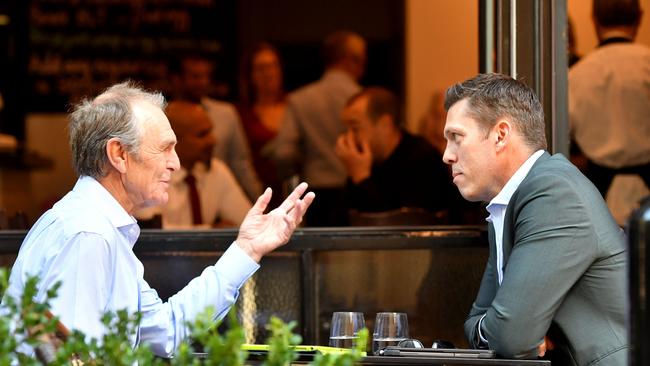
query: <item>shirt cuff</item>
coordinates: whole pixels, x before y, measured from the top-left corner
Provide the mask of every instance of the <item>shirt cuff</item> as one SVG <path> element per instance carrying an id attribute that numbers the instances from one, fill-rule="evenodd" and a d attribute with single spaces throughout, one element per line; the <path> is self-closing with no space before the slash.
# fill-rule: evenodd
<path id="1" fill-rule="evenodd" d="M 223 279 L 239 288 L 251 276 L 260 268 L 260 265 L 251 258 L 234 242 L 230 246 L 217 262 L 215 266 Z"/>
<path id="2" fill-rule="evenodd" d="M 486 315 L 485 313 L 479 320 L 477 327 L 478 332 L 479 340 L 480 345 L 488 346 L 488 342 L 486 338 L 482 335 L 482 323 Z"/>

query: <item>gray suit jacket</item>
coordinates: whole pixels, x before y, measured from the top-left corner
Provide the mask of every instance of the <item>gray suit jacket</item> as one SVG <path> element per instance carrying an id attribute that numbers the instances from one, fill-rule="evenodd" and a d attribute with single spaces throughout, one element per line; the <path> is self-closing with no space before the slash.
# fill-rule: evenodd
<path id="1" fill-rule="evenodd" d="M 555 360 L 554 365 L 627 365 L 628 339 L 626 327 L 628 305 L 627 300 L 625 237 L 622 231 L 615 223 L 598 191 L 580 172 L 561 155 L 551 156 L 545 152 L 537 161 L 511 198 L 506 211 L 503 231 L 504 275 L 501 285 L 497 282 L 494 232 L 490 226 L 490 254 L 479 292 L 465 324 L 465 332 L 473 347 L 479 347 L 477 324 L 484 313 L 481 331 L 491 348 L 504 357 L 534 358 L 545 335 L 549 335 L 556 345 Z"/>

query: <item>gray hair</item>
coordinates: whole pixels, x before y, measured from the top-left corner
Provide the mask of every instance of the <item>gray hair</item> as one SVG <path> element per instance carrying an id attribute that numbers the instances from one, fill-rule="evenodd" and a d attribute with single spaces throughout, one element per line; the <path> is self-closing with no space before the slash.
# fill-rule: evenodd
<path id="1" fill-rule="evenodd" d="M 147 102 L 164 110 L 166 103 L 162 94 L 158 92 L 147 92 L 132 82 L 128 81 L 110 87 L 98 96 L 92 100 L 86 99 L 75 106 L 69 117 L 69 139 L 72 152 L 72 163 L 76 174 L 80 176 L 84 175 L 99 179 L 107 175 L 106 167 L 108 163 L 106 148 L 108 140 L 112 138 L 118 138 L 128 152 L 137 158 L 142 136 L 142 121 L 138 121 L 134 115 L 132 107 L 134 102 Z"/>
<path id="2" fill-rule="evenodd" d="M 500 118 L 508 117 L 523 136 L 528 146 L 534 150 L 546 149 L 547 145 L 545 131 L 545 125 L 543 108 L 537 96 L 532 89 L 521 82 L 505 75 L 494 73 L 490 74 L 480 74 L 472 78 L 456 84 L 448 88 L 445 97 L 445 109 L 449 110 L 454 104 L 464 99 L 468 99 L 468 116 L 476 120 L 487 134 Z"/>

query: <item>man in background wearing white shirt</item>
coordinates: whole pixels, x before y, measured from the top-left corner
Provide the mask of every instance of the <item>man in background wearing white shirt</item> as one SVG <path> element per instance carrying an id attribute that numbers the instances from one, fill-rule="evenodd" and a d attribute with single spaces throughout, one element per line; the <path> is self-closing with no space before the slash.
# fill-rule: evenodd
<path id="1" fill-rule="evenodd" d="M 585 56 L 571 68 L 568 76 L 569 112 L 572 137 L 588 161 L 584 172 L 605 198 L 612 187 L 612 194 L 620 200 L 607 199 L 613 214 L 623 226 L 630 213 L 650 190 L 650 47 L 634 42 L 641 22 L 642 11 L 638 0 L 594 0 L 592 17 L 599 42 L 597 49 Z"/>
<path id="2" fill-rule="evenodd" d="M 262 191 L 262 185 L 254 169 L 248 143 L 236 108 L 230 103 L 210 98 L 211 91 L 213 67 L 211 61 L 199 54 L 188 54 L 182 56 L 170 65 L 172 74 L 171 78 L 174 86 L 174 99 L 201 104 L 212 122 L 214 130 L 219 139 L 214 147 L 213 153 L 215 157 L 226 163 L 233 173 L 250 200 L 254 200 Z"/>
<path id="3" fill-rule="evenodd" d="M 146 342 L 157 356 L 170 356 L 183 339 L 189 335 L 185 324 L 210 305 L 215 308 L 214 319 L 223 317 L 236 299 L 240 287 L 258 268 L 262 256 L 288 241 L 314 196 L 311 192 L 300 198 L 306 190 L 307 184 L 300 184 L 281 205 L 267 214 L 263 214 L 273 192 L 267 189 L 246 216 L 236 240 L 215 264 L 164 303 L 143 278 L 143 266 L 131 250 L 141 232 L 132 214 L 140 209 L 166 203 L 172 173 L 180 168 L 175 148 L 176 137 L 163 111 L 165 101 L 161 94 L 147 93 L 126 83 L 113 86 L 94 99 L 84 101 L 71 113 L 69 127 L 74 169 L 80 177 L 74 188 L 39 219 L 25 238 L 13 267 L 6 295 L 19 299 L 28 275 L 38 275 L 41 280 L 35 301 L 43 301 L 48 290 L 57 282 L 62 282 L 57 298 L 51 301 L 51 311 L 69 328 L 81 330 L 88 336 L 99 337 L 106 332 L 99 319 L 104 312 L 124 309 L 142 314 L 142 319 L 131 343 Z"/>

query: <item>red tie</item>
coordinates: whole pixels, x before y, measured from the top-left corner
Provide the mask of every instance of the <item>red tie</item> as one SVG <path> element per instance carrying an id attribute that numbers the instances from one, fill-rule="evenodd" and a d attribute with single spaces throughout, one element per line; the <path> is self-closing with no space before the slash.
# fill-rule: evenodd
<path id="1" fill-rule="evenodd" d="M 188 173 L 185 179 L 189 189 L 189 196 L 191 207 L 193 224 L 198 225 L 202 224 L 201 204 L 200 201 L 196 185 L 196 178 L 192 174 Z"/>

